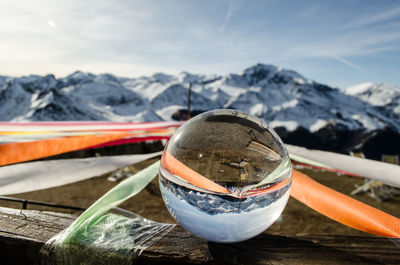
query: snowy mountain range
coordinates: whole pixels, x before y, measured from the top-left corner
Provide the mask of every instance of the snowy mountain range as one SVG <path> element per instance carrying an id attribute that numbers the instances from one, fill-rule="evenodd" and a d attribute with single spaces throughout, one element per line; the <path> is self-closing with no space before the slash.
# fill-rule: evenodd
<path id="1" fill-rule="evenodd" d="M 184 72 L 178 75 L 170 75 L 158 73 L 151 76 L 136 78 L 122 78 L 107 74 L 95 75 L 78 71 L 64 78 L 57 79 L 53 75 L 20 77 L 8 77 L 0 76 L 0 120 L 5 121 L 85 120 L 107 120 L 120 122 L 129 121 L 137 122 L 146 121 L 171 120 L 174 113 L 186 109 L 189 85 L 191 85 L 191 110 L 203 111 L 219 108 L 234 108 L 255 115 L 266 121 L 284 137 L 291 133 L 301 131 L 308 134 L 320 134 L 319 138 L 328 137 L 333 139 L 339 137 L 340 132 L 361 132 L 365 134 L 381 130 L 390 130 L 400 135 L 400 88 L 378 84 L 367 83 L 342 90 L 324 85 L 308 79 L 296 72 L 271 65 L 258 64 L 237 74 L 221 75 L 197 75 Z"/>
<path id="2" fill-rule="evenodd" d="M 345 91 L 346 94 L 354 96 L 364 101 L 369 103 L 374 106 L 389 110 L 393 112 L 400 117 L 400 87 L 390 86 L 392 85 L 369 83 L 363 83 L 358 85 L 346 88 Z"/>

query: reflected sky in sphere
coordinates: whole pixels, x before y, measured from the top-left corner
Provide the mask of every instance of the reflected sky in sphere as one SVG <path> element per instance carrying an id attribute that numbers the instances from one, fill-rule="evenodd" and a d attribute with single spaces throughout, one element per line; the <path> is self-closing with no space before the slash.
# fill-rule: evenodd
<path id="1" fill-rule="evenodd" d="M 165 203 L 172 216 L 186 229 L 195 235 L 210 241 L 219 242 L 237 242 L 249 239 L 261 233 L 266 229 L 279 217 L 285 206 L 289 197 L 291 181 L 291 165 L 287 150 L 277 134 L 264 123 L 255 117 L 233 110 L 214 110 L 199 115 L 188 121 L 179 128 L 167 144 L 161 160 L 159 179 L 161 192 Z"/>

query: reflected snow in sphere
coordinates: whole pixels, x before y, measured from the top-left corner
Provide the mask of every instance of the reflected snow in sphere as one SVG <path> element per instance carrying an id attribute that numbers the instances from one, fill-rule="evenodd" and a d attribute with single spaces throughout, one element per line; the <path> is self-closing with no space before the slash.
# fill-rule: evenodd
<path id="1" fill-rule="evenodd" d="M 278 135 L 262 121 L 253 116 L 233 110 L 214 110 L 199 115 L 186 122 L 177 130 L 168 143 L 162 155 L 159 178 L 161 192 L 165 203 L 169 211 L 176 221 L 193 234 L 210 241 L 219 242 L 237 242 L 249 239 L 261 233 L 266 229 L 279 217 L 287 202 L 290 194 L 291 176 L 292 170 L 287 150 Z"/>

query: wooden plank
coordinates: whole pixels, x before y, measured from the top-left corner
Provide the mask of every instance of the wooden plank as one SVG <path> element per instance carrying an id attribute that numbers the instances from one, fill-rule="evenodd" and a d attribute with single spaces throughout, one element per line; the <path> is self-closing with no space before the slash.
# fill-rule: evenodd
<path id="1" fill-rule="evenodd" d="M 222 244 L 212 243 L 195 237 L 178 226 L 168 234 L 144 251 L 136 260 L 136 264 L 169 264 L 173 263 L 198 264 L 341 264 L 400 264 L 400 248 L 385 238 L 362 236 L 318 235 L 305 234 L 289 235 L 270 234 L 264 233 L 248 241 L 232 244 Z M 0 255 L 2 259 L 1 264 L 37 264 L 41 263 L 40 249 L 48 239 L 65 228 L 76 218 L 72 215 L 52 212 L 45 212 L 30 210 L 21 211 L 14 209 L 0 207 Z"/>

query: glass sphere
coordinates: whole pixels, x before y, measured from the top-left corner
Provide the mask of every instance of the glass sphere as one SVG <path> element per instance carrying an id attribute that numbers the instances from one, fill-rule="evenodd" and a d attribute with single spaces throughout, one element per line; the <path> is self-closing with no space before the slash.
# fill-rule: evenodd
<path id="1" fill-rule="evenodd" d="M 262 121 L 255 117 L 235 110 L 212 110 L 199 115 L 186 122 L 177 130 L 169 141 L 162 155 L 159 178 L 160 187 L 163 199 L 170 213 L 178 223 L 187 230 L 197 236 L 213 242 L 237 242 L 249 239 L 261 233 L 271 225 L 281 214 L 288 200 L 290 194 L 291 178 L 292 169 L 287 150 L 278 135 Z"/>

